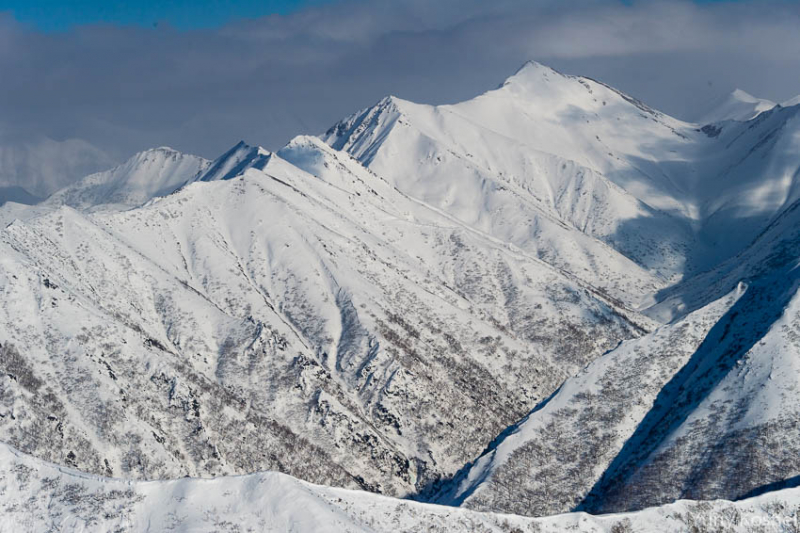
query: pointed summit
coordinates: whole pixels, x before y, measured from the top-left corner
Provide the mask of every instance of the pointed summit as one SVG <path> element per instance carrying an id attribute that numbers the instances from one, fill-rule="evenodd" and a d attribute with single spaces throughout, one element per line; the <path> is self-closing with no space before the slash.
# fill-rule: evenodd
<path id="1" fill-rule="evenodd" d="M 511 83 L 523 83 L 533 81 L 537 81 L 543 78 L 548 78 L 552 76 L 567 77 L 554 69 L 534 60 L 529 60 L 522 65 L 514 74 L 506 79 L 501 86 L 507 85 Z"/>
<path id="2" fill-rule="evenodd" d="M 520 67 L 514 74 L 507 78 L 499 87 L 501 89 L 508 87 L 530 90 L 553 81 L 563 81 L 571 77 L 563 74 L 552 68 L 533 60 L 529 60 Z"/>

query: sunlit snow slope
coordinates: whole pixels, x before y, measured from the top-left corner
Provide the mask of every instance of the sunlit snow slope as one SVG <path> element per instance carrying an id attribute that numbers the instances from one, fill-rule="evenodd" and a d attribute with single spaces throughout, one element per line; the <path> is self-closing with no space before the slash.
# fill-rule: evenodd
<path id="1" fill-rule="evenodd" d="M 464 222 L 540 256 L 631 304 L 676 280 L 708 268 L 741 250 L 768 222 L 798 198 L 798 152 L 800 148 L 800 123 L 796 118 L 799 107 L 776 107 L 745 123 L 733 120 L 707 125 L 681 122 L 595 80 L 562 74 L 532 61 L 495 90 L 457 105 L 425 106 L 391 97 L 335 125 L 322 137 L 335 148 L 346 150 L 403 191 L 443 209 Z"/>

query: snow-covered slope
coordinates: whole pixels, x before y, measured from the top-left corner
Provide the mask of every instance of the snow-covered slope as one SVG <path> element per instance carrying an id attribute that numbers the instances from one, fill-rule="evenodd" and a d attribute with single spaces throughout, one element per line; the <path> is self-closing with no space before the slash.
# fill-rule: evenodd
<path id="1" fill-rule="evenodd" d="M 800 188 L 800 106 L 778 106 L 737 93 L 715 112 L 714 124 L 680 122 L 590 79 L 564 75 L 531 62 L 497 89 L 461 104 L 431 107 L 390 98 L 337 124 L 322 137 L 333 146 L 347 151 L 407 193 L 424 199 L 472 226 L 517 245 L 634 305 L 638 302 L 648 315 L 669 325 L 641 339 L 628 342 L 595 362 L 580 376 L 567 381 L 557 396 L 505 431 L 478 460 L 438 492 L 438 501 L 532 514 L 566 511 L 580 504 L 593 511 L 639 508 L 683 497 L 737 497 L 800 472 L 791 455 L 797 448 L 755 456 L 746 450 L 760 432 L 771 431 L 775 442 L 794 439 L 795 408 L 778 406 L 795 395 L 793 360 L 799 355 L 790 335 L 794 322 L 796 232 L 793 227 Z M 646 287 L 682 280 L 678 285 L 647 294 Z M 736 305 L 729 295 L 744 293 Z M 636 264 L 623 266 L 620 256 Z M 729 475 L 745 467 L 747 474 Z"/>
<path id="2" fill-rule="evenodd" d="M 775 107 L 746 122 L 729 121 L 712 125 L 687 123 L 667 116 L 592 79 L 564 75 L 536 63 L 529 63 L 497 89 L 458 105 L 424 106 L 391 97 L 335 125 L 322 137 L 335 148 L 344 149 L 407 193 L 445 210 L 471 226 L 523 248 L 603 289 L 634 306 L 659 287 L 710 268 L 743 249 L 770 221 L 797 198 L 800 164 L 797 107 Z"/>
<path id="3" fill-rule="evenodd" d="M 123 164 L 110 170 L 90 175 L 58 191 L 48 198 L 47 204 L 55 206 L 64 205 L 79 209 L 84 209 L 115 205 L 121 208 L 129 208 L 144 204 L 152 198 L 166 195 L 171 193 L 188 181 L 197 177 L 208 168 L 209 162 L 202 158 L 181 153 L 166 147 L 161 147 L 136 154 Z"/>
<path id="4" fill-rule="evenodd" d="M 128 480 L 97 477 L 39 461 L 0 443 L 0 530 L 36 533 L 57 530 L 108 532 L 146 531 L 241 531 L 315 533 L 319 532 L 354 533 L 446 532 L 461 533 L 507 533 L 528 532 L 555 533 L 573 531 L 589 533 L 715 531 L 748 533 L 754 531 L 792 531 L 797 525 L 797 510 L 800 505 L 800 489 L 788 489 L 736 503 L 724 501 L 704 502 L 682 501 L 636 513 L 598 516 L 576 513 L 536 519 L 467 510 L 400 500 L 362 492 L 313 485 L 281 474 L 270 472 L 208 480 L 187 478 L 173 481 L 132 482 Z"/>
<path id="5" fill-rule="evenodd" d="M 796 105 L 800 105 L 800 95 L 798 95 L 794 97 L 781 103 L 782 107 L 791 107 Z"/>
<path id="6" fill-rule="evenodd" d="M 539 516 L 570 511 L 583 500 L 647 415 L 663 388 L 689 360 L 710 329 L 741 295 L 739 290 L 673 324 L 663 326 L 647 336 L 625 342 L 589 365 L 574 377 L 567 380 L 556 393 L 518 423 L 508 428 L 481 456 L 441 489 L 433 500 L 441 503 L 479 509 Z"/>
<path id="7" fill-rule="evenodd" d="M 800 476 L 798 440 L 800 436 L 800 408 L 798 404 L 800 345 L 800 316 L 797 238 L 796 231 L 782 233 L 787 239 L 760 256 L 746 278 L 728 295 L 640 339 L 629 341 L 595 361 L 577 376 L 566 381 L 555 396 L 537 407 L 530 415 L 507 430 L 486 452 L 440 492 L 436 500 L 481 509 L 539 515 L 578 509 L 594 512 L 618 512 L 667 503 L 679 499 L 735 499 L 757 494 Z M 704 295 L 731 288 L 720 274 L 716 286 L 703 287 Z M 737 258 L 739 264 L 751 265 L 746 254 Z M 701 288 L 702 281 L 689 284 L 688 292 Z"/>
<path id="8" fill-rule="evenodd" d="M 525 514 L 543 514 L 577 509 L 607 512 L 641 508 L 683 498 L 704 499 L 745 497 L 778 487 L 800 475 L 797 446 L 800 415 L 797 399 L 800 351 L 800 315 L 798 266 L 800 262 L 800 203 L 795 203 L 768 227 L 745 251 L 715 268 L 670 289 L 653 312 L 667 317 L 686 315 L 640 339 L 627 341 L 563 385 L 557 394 L 508 431 L 438 495 L 438 501 Z"/>
<path id="9" fill-rule="evenodd" d="M 231 179 L 240 175 L 250 168 L 258 170 L 263 170 L 269 160 L 270 153 L 265 149 L 248 145 L 241 141 L 221 156 L 209 164 L 207 168 L 192 180 L 195 181 L 214 181 Z"/>
<path id="10" fill-rule="evenodd" d="M 521 247 L 632 304 L 680 272 L 692 237 L 688 222 L 669 213 L 685 214 L 686 206 L 678 199 L 679 190 L 656 162 L 681 161 L 694 138 L 706 139 L 693 128 L 663 115 L 599 83 L 587 79 L 565 76 L 536 63 L 529 63 L 500 88 L 458 105 L 432 107 L 390 98 L 334 126 L 323 138 L 337 149 L 344 149 L 407 193 L 439 207 L 468 224 Z"/>
<path id="11" fill-rule="evenodd" d="M 502 430 L 553 391 L 564 379 L 623 339 L 639 336 L 651 323 L 613 302 L 591 286 L 403 194 L 350 158 L 313 138 L 302 137 L 237 178 L 189 184 L 173 194 L 128 211 L 103 210 L 88 214 L 65 207 L 10 224 L 0 232 L 0 342 L 6 351 L 2 364 L 0 438 L 34 455 L 89 471 L 150 478 L 240 473 L 273 468 L 313 481 L 398 494 L 413 493 L 458 470 Z"/>
<path id="12" fill-rule="evenodd" d="M 796 202 L 786 210 L 744 251 L 730 260 L 671 289 L 654 311 L 673 314 L 692 309 L 728 290 L 743 279 L 746 293 L 717 323 L 672 385 L 663 389 L 660 408 L 653 409 L 637 430 L 637 435 L 606 475 L 585 505 L 588 509 L 619 509 L 639 507 L 678 497 L 741 497 L 769 489 L 800 475 L 800 464 L 796 447 L 800 409 L 797 401 L 800 316 L 798 266 L 800 262 L 800 203 Z"/>
<path id="13" fill-rule="evenodd" d="M 757 98 L 740 89 L 735 89 L 734 91 L 718 100 L 711 106 L 709 111 L 705 113 L 695 121 L 701 124 L 710 124 L 729 120 L 746 121 L 753 119 L 761 113 L 775 107 L 776 103 L 765 99 Z"/>

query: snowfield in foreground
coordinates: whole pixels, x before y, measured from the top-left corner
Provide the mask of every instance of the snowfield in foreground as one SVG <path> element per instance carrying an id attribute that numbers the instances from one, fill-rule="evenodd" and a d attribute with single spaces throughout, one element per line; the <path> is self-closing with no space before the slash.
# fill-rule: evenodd
<path id="1" fill-rule="evenodd" d="M 536 519 L 413 502 L 362 492 L 318 486 L 275 472 L 209 479 L 185 478 L 180 480 L 143 482 L 94 476 L 34 459 L 4 445 L 0 445 L 0 532 L 88 531 L 101 532 L 147 531 L 304 532 L 401 532 L 405 531 L 524 532 L 578 531 L 591 532 L 661 531 L 665 532 L 702 531 L 799 531 L 800 489 L 788 489 L 740 502 L 697 502 L 683 501 L 634 513 L 598 516 L 574 513 Z"/>

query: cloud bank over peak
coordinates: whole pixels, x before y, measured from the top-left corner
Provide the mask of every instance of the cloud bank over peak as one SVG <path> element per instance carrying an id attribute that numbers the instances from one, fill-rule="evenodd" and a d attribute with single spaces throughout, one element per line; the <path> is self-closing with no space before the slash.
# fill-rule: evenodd
<path id="1" fill-rule="evenodd" d="M 591 76 L 629 93 L 666 112 L 687 118 L 699 117 L 719 98 L 738 87 L 760 98 L 783 102 L 800 92 L 800 33 L 800 4 L 788 2 L 603 2 L 441 0 L 437 2 L 405 0 L 371 2 L 348 0 L 311 7 L 293 13 L 231 23 L 219 28 L 182 31 L 163 23 L 154 28 L 93 25 L 48 35 L 15 22 L 8 13 L 0 15 L 0 69 L 4 74 L 0 89 L 0 143 L 5 149 L 44 138 L 60 141 L 82 139 L 117 161 L 150 146 L 166 145 L 207 157 L 214 157 L 239 138 L 275 150 L 297 133 L 321 133 L 336 120 L 389 94 L 426 103 L 458 102 L 492 88 L 531 58 L 564 72 Z"/>

